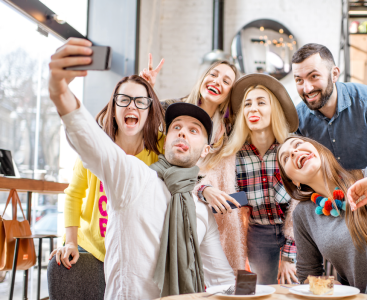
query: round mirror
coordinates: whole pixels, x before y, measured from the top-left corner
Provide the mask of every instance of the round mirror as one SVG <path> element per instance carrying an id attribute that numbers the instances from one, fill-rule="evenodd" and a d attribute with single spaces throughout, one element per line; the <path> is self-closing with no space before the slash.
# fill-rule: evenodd
<path id="1" fill-rule="evenodd" d="M 254 73 L 265 73 L 271 75 L 279 80 L 285 77 L 291 70 L 291 62 L 292 56 L 297 49 L 297 43 L 292 33 L 283 25 L 275 21 L 267 19 L 262 19 L 251 22 L 243 27 L 236 35 L 233 40 L 231 48 L 231 53 L 236 65 L 242 74 Z"/>

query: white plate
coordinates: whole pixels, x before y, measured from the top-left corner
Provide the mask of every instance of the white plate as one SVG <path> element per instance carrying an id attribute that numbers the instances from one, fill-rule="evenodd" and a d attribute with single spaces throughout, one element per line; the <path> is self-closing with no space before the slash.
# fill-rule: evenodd
<path id="1" fill-rule="evenodd" d="M 257 297 L 269 295 L 274 293 L 275 292 L 275 288 L 270 286 L 262 285 L 256 285 L 256 288 L 255 295 L 227 295 L 219 293 L 215 295 L 221 295 L 221 298 L 236 298 L 253 297 Z M 231 285 L 219 285 L 215 286 L 212 286 L 206 289 L 206 293 L 212 294 L 223 291 L 227 290 Z"/>
<path id="2" fill-rule="evenodd" d="M 301 296 L 317 298 L 338 298 L 351 296 L 356 295 L 360 293 L 359 289 L 354 287 L 342 285 L 334 285 L 334 291 L 332 295 L 331 294 L 323 295 L 315 295 L 309 291 L 309 285 L 307 284 L 305 285 L 300 285 L 289 289 L 290 292 Z"/>

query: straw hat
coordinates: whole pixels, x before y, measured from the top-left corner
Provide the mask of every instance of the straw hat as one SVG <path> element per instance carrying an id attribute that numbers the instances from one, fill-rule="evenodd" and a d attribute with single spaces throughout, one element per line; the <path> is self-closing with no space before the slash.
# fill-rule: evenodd
<path id="1" fill-rule="evenodd" d="M 232 90 L 231 97 L 231 103 L 233 111 L 236 115 L 240 108 L 243 98 L 247 89 L 252 86 L 258 85 L 262 85 L 269 89 L 275 96 L 279 101 L 284 112 L 286 118 L 289 125 L 290 132 L 294 132 L 298 129 L 299 123 L 298 115 L 295 107 L 288 93 L 282 83 L 270 75 L 256 73 L 252 74 L 245 75 L 237 80 L 234 85 Z"/>

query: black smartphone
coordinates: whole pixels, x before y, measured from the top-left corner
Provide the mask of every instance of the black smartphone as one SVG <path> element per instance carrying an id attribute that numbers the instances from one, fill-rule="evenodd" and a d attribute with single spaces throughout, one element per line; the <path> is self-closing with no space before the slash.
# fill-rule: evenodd
<path id="1" fill-rule="evenodd" d="M 83 65 L 68 67 L 64 68 L 67 70 L 98 70 L 100 71 L 105 70 L 109 70 L 111 67 L 112 54 L 111 47 L 107 46 L 92 46 L 90 47 L 93 51 L 91 58 L 92 56 L 92 63 L 88 65 Z"/>
<path id="2" fill-rule="evenodd" d="M 236 200 L 241 206 L 245 206 L 248 205 L 248 201 L 247 197 L 246 192 L 242 191 L 240 192 L 235 193 L 228 195 L 230 196 Z M 227 200 L 227 202 L 230 206 L 232 209 L 236 209 L 237 207 L 231 202 Z M 213 207 L 212 209 L 213 213 L 217 213 Z"/>

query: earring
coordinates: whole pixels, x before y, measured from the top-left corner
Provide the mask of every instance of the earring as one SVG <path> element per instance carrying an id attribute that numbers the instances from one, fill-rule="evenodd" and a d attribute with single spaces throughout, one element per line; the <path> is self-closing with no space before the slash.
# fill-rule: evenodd
<path id="1" fill-rule="evenodd" d="M 297 190 L 300 191 L 301 191 L 301 185 L 299 185 L 298 187 L 297 185 Z"/>

